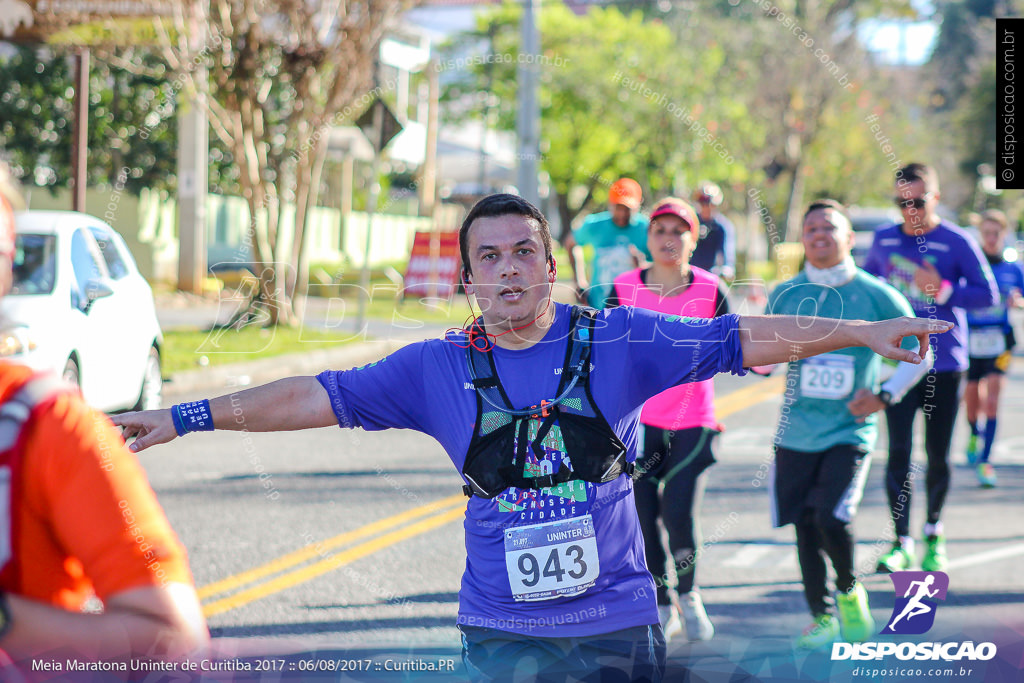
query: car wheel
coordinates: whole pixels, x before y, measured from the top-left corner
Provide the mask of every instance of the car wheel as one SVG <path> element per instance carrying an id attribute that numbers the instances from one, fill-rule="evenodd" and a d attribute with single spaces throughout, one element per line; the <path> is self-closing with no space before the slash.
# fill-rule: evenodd
<path id="1" fill-rule="evenodd" d="M 62 373 L 62 377 L 64 381 L 76 387 L 80 387 L 80 371 L 77 361 L 73 358 L 69 358 Z"/>
<path id="2" fill-rule="evenodd" d="M 152 347 L 149 352 L 139 398 L 133 410 L 153 410 L 160 409 L 162 404 L 162 388 L 163 384 L 159 352 L 156 347 Z"/>

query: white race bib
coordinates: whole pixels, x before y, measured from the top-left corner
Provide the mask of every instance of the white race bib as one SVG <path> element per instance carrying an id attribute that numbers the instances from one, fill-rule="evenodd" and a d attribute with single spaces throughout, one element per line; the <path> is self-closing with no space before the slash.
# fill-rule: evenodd
<path id="1" fill-rule="evenodd" d="M 800 392 L 803 397 L 837 400 L 847 398 L 853 389 L 855 373 L 855 360 L 853 356 L 837 354 L 826 354 L 805 359 L 801 368 L 801 381 Z"/>
<path id="2" fill-rule="evenodd" d="M 595 532 L 591 514 L 580 517 L 506 529 L 504 536 L 506 565 L 513 596 L 516 601 L 537 601 L 579 595 L 595 584 L 600 571 Z"/>
<path id="3" fill-rule="evenodd" d="M 1006 340 L 1004 330 L 1000 327 L 984 327 L 969 329 L 969 356 L 979 358 L 994 358 L 1006 351 Z"/>

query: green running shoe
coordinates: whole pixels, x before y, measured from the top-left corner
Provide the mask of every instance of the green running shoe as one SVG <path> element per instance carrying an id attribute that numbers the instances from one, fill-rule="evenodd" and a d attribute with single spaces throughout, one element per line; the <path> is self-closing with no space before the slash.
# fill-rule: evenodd
<path id="1" fill-rule="evenodd" d="M 948 562 L 944 536 L 934 535 L 925 537 L 926 550 L 921 565 L 923 571 L 942 571 L 946 569 Z"/>
<path id="2" fill-rule="evenodd" d="M 816 617 L 814 621 L 806 628 L 798 638 L 796 642 L 797 648 L 811 650 L 826 647 L 834 642 L 840 636 L 840 627 L 837 619 L 832 614 L 823 614 Z"/>
<path id="3" fill-rule="evenodd" d="M 913 566 L 915 559 L 912 553 L 907 550 L 897 541 L 893 543 L 892 549 L 880 557 L 877 565 L 876 572 L 881 573 L 889 573 L 906 570 Z"/>
<path id="4" fill-rule="evenodd" d="M 975 434 L 970 434 L 967 444 L 966 455 L 967 463 L 972 466 L 977 463 L 979 455 L 979 436 Z"/>
<path id="5" fill-rule="evenodd" d="M 996 486 L 997 478 L 993 466 L 989 463 L 979 463 L 977 466 L 977 476 L 981 487 L 986 488 L 992 488 Z"/>
<path id="6" fill-rule="evenodd" d="M 862 584 L 858 583 L 847 593 L 840 592 L 836 594 L 836 602 L 838 609 L 840 626 L 842 637 L 848 642 L 861 642 L 871 637 L 875 632 L 875 622 L 870 612 L 867 593 Z"/>

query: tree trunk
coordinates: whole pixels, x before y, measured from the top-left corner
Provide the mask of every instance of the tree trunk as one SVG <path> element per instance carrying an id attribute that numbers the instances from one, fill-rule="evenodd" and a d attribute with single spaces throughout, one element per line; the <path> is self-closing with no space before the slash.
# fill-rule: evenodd
<path id="1" fill-rule="evenodd" d="M 281 238 L 281 227 L 282 208 L 280 202 L 280 193 L 276 184 L 284 179 L 279 175 L 275 183 L 265 182 L 266 187 L 274 193 L 267 205 L 267 232 L 274 235 L 273 242 L 274 249 L 273 262 L 264 266 L 264 271 L 269 289 L 269 296 L 264 302 L 269 313 L 265 326 L 289 325 L 294 326 L 298 324 L 288 292 L 287 279 L 290 265 L 289 256 L 284 250 L 284 242 Z"/>
<path id="2" fill-rule="evenodd" d="M 796 241 L 799 237 L 802 225 L 802 208 L 805 186 L 805 177 L 803 173 L 802 161 L 798 160 L 793 167 L 790 187 L 787 198 L 787 204 L 785 220 L 785 229 L 786 241 Z"/>
<path id="3" fill-rule="evenodd" d="M 304 301 L 308 288 L 308 255 L 306 234 L 313 211 L 317 204 L 321 182 L 327 151 L 327 140 L 326 136 L 319 140 L 315 148 L 303 157 L 297 177 L 295 238 L 292 247 L 292 263 L 295 267 L 295 275 L 289 293 L 297 316 L 301 319 Z M 306 161 L 307 157 L 312 163 Z"/>
<path id="4" fill-rule="evenodd" d="M 572 232 L 571 223 L 574 216 L 569 204 L 567 194 L 555 191 L 557 207 L 560 223 L 560 232 L 558 239 L 560 243 L 564 243 L 566 239 Z"/>

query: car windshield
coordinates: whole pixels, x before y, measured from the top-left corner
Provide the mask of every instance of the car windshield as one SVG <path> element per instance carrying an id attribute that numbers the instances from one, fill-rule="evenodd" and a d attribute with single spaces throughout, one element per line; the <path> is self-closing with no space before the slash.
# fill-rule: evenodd
<path id="1" fill-rule="evenodd" d="M 16 235 L 16 246 L 13 267 L 13 280 L 12 295 L 29 295 L 48 294 L 53 291 L 56 280 L 56 235 L 22 233 Z"/>

